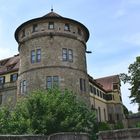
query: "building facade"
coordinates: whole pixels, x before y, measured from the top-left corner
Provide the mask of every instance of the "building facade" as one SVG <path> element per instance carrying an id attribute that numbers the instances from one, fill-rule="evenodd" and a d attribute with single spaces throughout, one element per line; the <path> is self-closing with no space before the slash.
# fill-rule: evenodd
<path id="1" fill-rule="evenodd" d="M 15 34 L 15 38 L 18 43 L 19 55 L 0 61 L 0 90 L 1 104 L 5 104 L 10 102 L 14 105 L 18 97 L 18 96 L 22 96 L 34 90 L 39 89 L 48 89 L 58 87 L 62 90 L 66 89 L 71 90 L 76 93 L 79 98 L 84 99 L 85 102 L 94 109 L 96 110 L 97 114 L 98 121 L 108 121 L 113 122 L 117 120 L 121 120 L 123 116 L 122 104 L 121 97 L 119 76 L 111 76 L 115 79 L 107 84 L 114 87 L 114 82 L 119 89 L 110 88 L 110 92 L 105 86 L 106 82 L 103 83 L 101 79 L 94 79 L 87 74 L 86 55 L 87 50 L 86 43 L 89 37 L 89 31 L 84 25 L 79 22 L 75 20 L 63 17 L 52 11 L 46 15 L 42 17 L 33 19 L 26 22 L 21 25 L 16 29 Z M 116 112 L 117 108 L 119 107 L 117 115 Z"/>

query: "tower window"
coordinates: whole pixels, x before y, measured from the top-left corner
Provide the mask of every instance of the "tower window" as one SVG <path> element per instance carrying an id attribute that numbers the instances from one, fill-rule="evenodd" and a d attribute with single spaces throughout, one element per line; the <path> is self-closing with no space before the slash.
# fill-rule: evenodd
<path id="1" fill-rule="evenodd" d="M 49 22 L 48 27 L 48 29 L 54 29 L 54 22 Z"/>
<path id="2" fill-rule="evenodd" d="M 64 48 L 62 50 L 62 55 L 63 61 L 67 61 L 67 50 L 68 49 Z"/>
<path id="3" fill-rule="evenodd" d="M 59 77 L 57 76 L 47 76 L 47 80 L 46 78 L 47 86 L 46 84 L 47 88 L 48 89 L 59 87 Z"/>
<path id="4" fill-rule="evenodd" d="M 73 60 L 73 50 L 65 48 L 63 48 L 62 51 L 62 57 L 63 61 L 68 61 L 72 62 Z"/>
<path id="5" fill-rule="evenodd" d="M 22 94 L 26 93 L 27 89 L 27 85 L 26 80 L 24 80 L 20 82 L 20 93 Z"/>
<path id="6" fill-rule="evenodd" d="M 65 32 L 66 31 L 70 31 L 70 25 L 66 23 L 64 27 Z"/>
<path id="7" fill-rule="evenodd" d="M 35 50 L 32 50 L 31 53 L 31 63 L 35 63 L 35 59 L 36 55 L 35 54 Z"/>
<path id="8" fill-rule="evenodd" d="M 86 91 L 86 84 L 85 79 L 80 78 L 80 90 L 82 91 Z"/>
<path id="9" fill-rule="evenodd" d="M 31 63 L 40 62 L 41 60 L 41 49 L 35 49 L 37 50 L 32 50 L 31 53 Z"/>
<path id="10" fill-rule="evenodd" d="M 33 24 L 32 32 L 37 32 L 37 29 L 38 25 L 37 24 Z"/>
<path id="11" fill-rule="evenodd" d="M 68 59 L 69 61 L 73 61 L 73 51 L 70 49 L 68 49 Z"/>
<path id="12" fill-rule="evenodd" d="M 13 73 L 10 77 L 10 81 L 13 82 L 17 80 L 18 76 L 18 74 L 16 72 L 14 75 Z"/>
<path id="13" fill-rule="evenodd" d="M 36 62 L 40 62 L 41 60 L 41 49 L 37 49 L 36 54 Z"/>
<path id="14" fill-rule="evenodd" d="M 0 77 L 0 85 L 3 85 L 5 82 L 5 76 L 1 76 L 3 77 Z"/>

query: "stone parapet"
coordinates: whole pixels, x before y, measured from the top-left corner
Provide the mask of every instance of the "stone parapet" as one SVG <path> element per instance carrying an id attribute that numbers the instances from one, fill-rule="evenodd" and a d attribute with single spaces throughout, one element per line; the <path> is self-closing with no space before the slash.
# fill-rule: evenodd
<path id="1" fill-rule="evenodd" d="M 87 133 L 80 133 L 68 132 L 65 132 L 61 133 L 56 133 L 48 136 L 42 135 L 43 136 L 39 135 L 0 135 L 0 140 L 89 140 L 90 137 L 89 136 Z"/>
<path id="2" fill-rule="evenodd" d="M 107 131 L 103 131 L 99 132 L 98 136 L 98 140 L 140 140 L 140 128 L 134 128 L 130 129 L 125 129 L 117 130 Z"/>

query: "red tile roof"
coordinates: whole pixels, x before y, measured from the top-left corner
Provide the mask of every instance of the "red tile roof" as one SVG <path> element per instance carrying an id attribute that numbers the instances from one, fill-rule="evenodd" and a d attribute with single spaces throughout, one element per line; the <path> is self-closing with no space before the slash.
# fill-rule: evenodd
<path id="1" fill-rule="evenodd" d="M 16 71 L 17 70 L 18 72 L 19 66 L 19 55 L 16 55 L 12 57 L 6 59 L 0 60 L 0 74 L 4 74 L 9 72 Z"/>
<path id="2" fill-rule="evenodd" d="M 113 83 L 120 84 L 120 82 L 119 75 L 115 75 L 106 77 L 100 78 L 95 80 L 102 85 L 103 85 L 103 88 L 107 91 L 112 91 L 113 89 Z"/>

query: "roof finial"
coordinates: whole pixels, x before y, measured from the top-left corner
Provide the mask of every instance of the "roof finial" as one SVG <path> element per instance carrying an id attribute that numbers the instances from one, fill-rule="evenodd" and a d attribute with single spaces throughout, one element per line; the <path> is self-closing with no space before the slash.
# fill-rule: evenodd
<path id="1" fill-rule="evenodd" d="M 51 12 L 53 12 L 53 4 L 51 7 Z"/>

